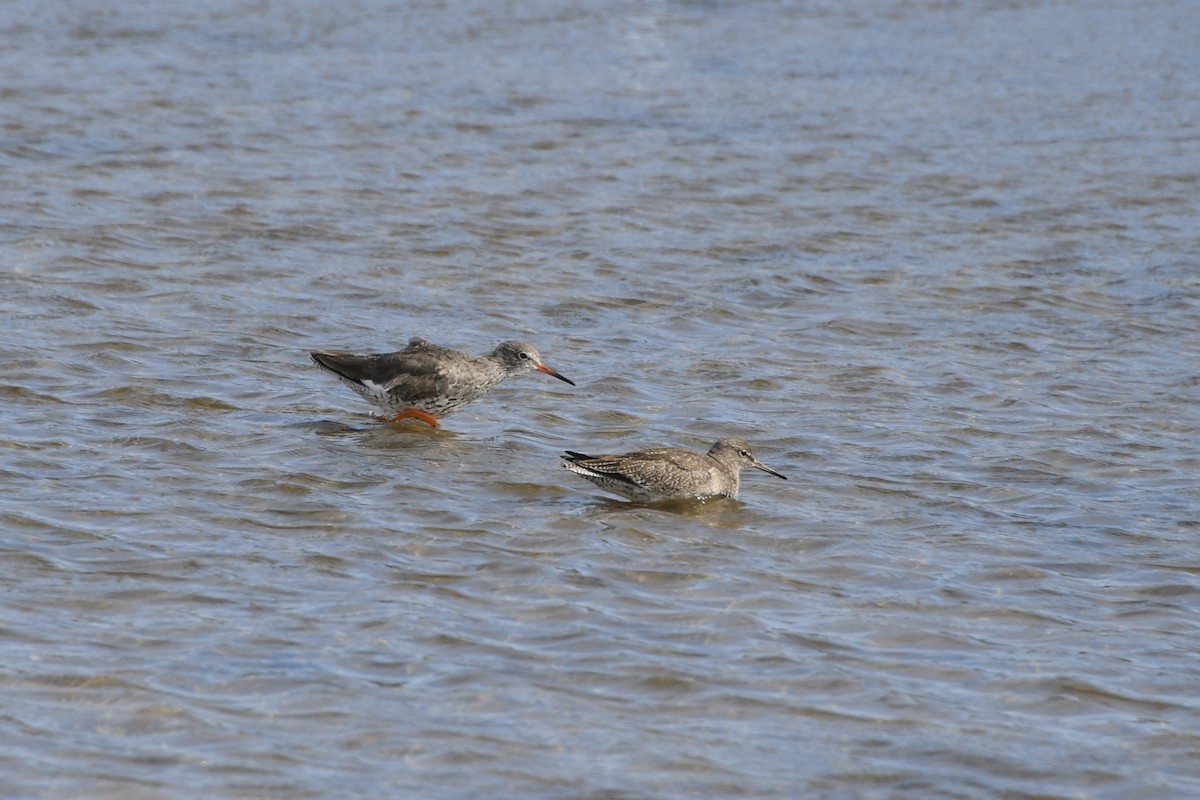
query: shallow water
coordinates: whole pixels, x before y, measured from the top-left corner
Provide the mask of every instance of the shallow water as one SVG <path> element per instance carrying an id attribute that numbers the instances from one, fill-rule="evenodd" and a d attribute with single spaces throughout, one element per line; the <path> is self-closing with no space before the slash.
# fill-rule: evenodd
<path id="1" fill-rule="evenodd" d="M 1174 798 L 1200 795 L 1200 729 L 1195 698 L 1200 367 L 1200 161 L 1200 19 L 1188 2 L 878 3 L 241 3 L 7 3 L 1 10 L 0 249 L 5 360 L 0 512 L 4 524 L 0 784 L 4 797 Z M 414 334 L 477 353 L 508 337 L 529 340 L 577 389 L 537 374 L 513 379 L 434 430 L 379 424 L 362 401 L 306 360 L 310 348 L 393 349 Z M 704 449 L 719 436 L 741 436 L 789 482 L 746 471 L 740 500 L 655 508 L 614 501 L 556 464 L 561 449 L 612 452 L 662 443 Z"/>

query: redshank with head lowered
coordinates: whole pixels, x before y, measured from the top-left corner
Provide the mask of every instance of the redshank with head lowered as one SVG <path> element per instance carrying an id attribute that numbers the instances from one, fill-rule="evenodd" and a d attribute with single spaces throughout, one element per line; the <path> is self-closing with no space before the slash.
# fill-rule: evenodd
<path id="1" fill-rule="evenodd" d="M 725 438 L 717 441 L 706 454 L 674 447 L 659 447 L 617 455 L 592 456 L 568 450 L 562 457 L 564 468 L 577 474 L 606 490 L 635 501 L 646 502 L 665 500 L 700 499 L 718 496 L 737 498 L 741 470 L 750 467 L 759 469 L 782 479 L 787 478 L 756 459 L 748 443 L 738 438 Z"/>
<path id="2" fill-rule="evenodd" d="M 490 352 L 476 357 L 431 343 L 421 337 L 413 337 L 403 350 L 391 353 L 357 354 L 341 351 L 313 351 L 310 356 L 316 364 L 332 373 L 371 404 L 388 412 L 390 420 L 417 419 L 437 428 L 439 421 L 486 394 L 504 379 L 537 370 L 574 386 L 574 382 L 544 364 L 537 350 L 531 345 L 516 341 L 501 342 Z"/>

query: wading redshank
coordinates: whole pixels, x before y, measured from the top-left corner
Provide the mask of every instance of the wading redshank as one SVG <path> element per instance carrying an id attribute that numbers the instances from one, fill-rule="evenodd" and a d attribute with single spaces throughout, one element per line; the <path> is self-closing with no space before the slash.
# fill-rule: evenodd
<path id="1" fill-rule="evenodd" d="M 336 375 L 347 385 L 370 403 L 389 412 L 389 420 L 417 419 L 437 428 L 440 420 L 484 395 L 504 379 L 535 370 L 545 373 L 574 386 L 574 382 L 542 363 L 539 353 L 533 346 L 517 341 L 503 341 L 489 353 L 475 357 L 433 344 L 419 337 L 413 337 L 405 349 L 391 353 L 357 355 L 339 351 L 318 351 L 310 353 L 314 362 Z"/>
<path id="2" fill-rule="evenodd" d="M 718 496 L 736 498 L 740 484 L 739 472 L 751 466 L 786 480 L 785 476 L 768 467 L 756 459 L 746 441 L 734 438 L 717 440 L 706 455 L 680 448 L 661 447 L 617 455 L 591 456 L 568 450 L 563 457 L 563 467 L 581 476 L 604 489 L 635 501 L 646 502 L 661 500 L 696 499 Z"/>

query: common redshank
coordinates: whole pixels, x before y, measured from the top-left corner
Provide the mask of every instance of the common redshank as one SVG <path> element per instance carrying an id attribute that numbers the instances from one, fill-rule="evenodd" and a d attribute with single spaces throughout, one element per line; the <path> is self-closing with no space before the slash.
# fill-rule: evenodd
<path id="1" fill-rule="evenodd" d="M 357 355 L 341 351 L 317 351 L 310 353 L 314 362 L 332 373 L 371 404 L 390 412 L 389 420 L 417 419 L 437 428 L 440 420 L 487 393 L 504 379 L 535 370 L 545 373 L 574 386 L 574 382 L 544 364 L 537 350 L 531 345 L 516 341 L 501 342 L 489 353 L 476 357 L 433 344 L 420 337 L 413 337 L 403 350 L 391 353 Z"/>
<path id="2" fill-rule="evenodd" d="M 563 467 L 579 475 L 606 490 L 638 502 L 681 499 L 700 499 L 717 496 L 736 498 L 739 488 L 741 469 L 749 467 L 757 468 L 785 480 L 784 476 L 756 459 L 747 442 L 736 438 L 725 438 L 717 441 L 705 455 L 681 448 L 660 447 L 618 455 L 592 456 L 568 450 L 563 457 Z"/>

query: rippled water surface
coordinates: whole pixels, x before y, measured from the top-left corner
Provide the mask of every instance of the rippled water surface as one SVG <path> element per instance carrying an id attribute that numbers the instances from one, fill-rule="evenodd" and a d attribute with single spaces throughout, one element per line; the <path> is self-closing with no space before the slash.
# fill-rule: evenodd
<path id="1" fill-rule="evenodd" d="M 0 792 L 4 797 L 205 798 L 1182 798 L 1200 796 L 1200 555 L 1200 223 L 1200 15 L 1187 0 L 1012 2 L 347 2 L 11 2 L 0 5 L 0 306 L 2 310 Z M 437 429 L 389 424 L 306 358 L 310 348 L 395 349 L 413 335 L 478 353 L 509 337 L 531 341 L 577 388 L 534 374 L 511 380 Z M 787 482 L 748 470 L 739 499 L 661 508 L 617 502 L 558 466 L 559 451 L 613 452 L 661 443 L 703 449 L 720 436 L 742 436 Z"/>

